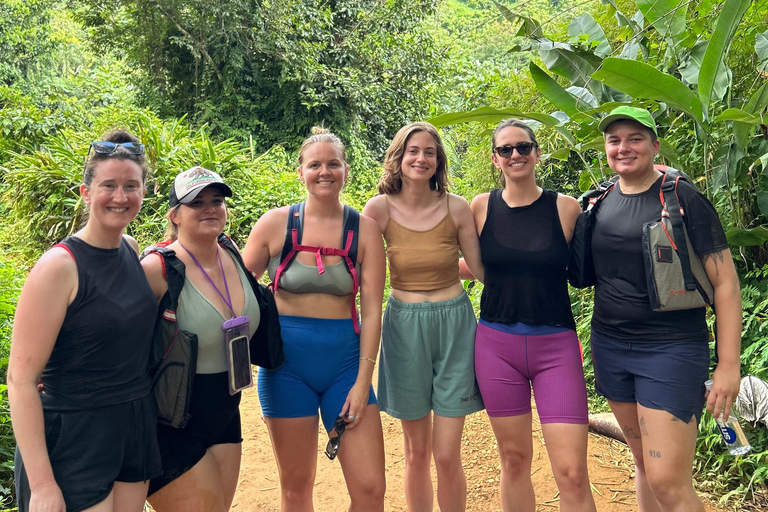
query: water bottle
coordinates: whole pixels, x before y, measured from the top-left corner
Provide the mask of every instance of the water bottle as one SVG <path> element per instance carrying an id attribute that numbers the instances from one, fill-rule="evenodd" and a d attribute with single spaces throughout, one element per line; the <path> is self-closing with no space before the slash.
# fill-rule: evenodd
<path id="1" fill-rule="evenodd" d="M 728 449 L 730 454 L 736 456 L 745 455 L 751 451 L 751 446 L 739 423 L 733 408 L 727 421 L 724 421 L 722 412 L 715 419 L 717 426 Z M 711 391 L 713 384 L 713 380 L 707 380 L 705 384 L 707 391 Z"/>

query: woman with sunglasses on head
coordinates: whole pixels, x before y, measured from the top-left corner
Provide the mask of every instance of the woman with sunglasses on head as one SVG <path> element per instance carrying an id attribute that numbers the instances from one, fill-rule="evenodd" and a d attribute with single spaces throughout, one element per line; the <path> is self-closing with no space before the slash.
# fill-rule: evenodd
<path id="1" fill-rule="evenodd" d="M 384 173 L 378 185 L 378 194 L 367 203 L 364 213 L 377 221 L 386 241 L 392 291 L 386 309 L 384 318 L 378 392 L 382 410 L 401 420 L 405 446 L 405 490 L 408 509 L 412 511 L 432 511 L 434 498 L 430 470 L 431 459 L 434 455 L 438 482 L 438 504 L 442 511 L 463 511 L 466 506 L 466 481 L 461 461 L 461 440 L 465 416 L 483 408 L 474 373 L 474 340 L 476 321 L 472 306 L 459 279 L 459 251 L 463 255 L 475 275 L 482 279 L 478 241 L 468 203 L 461 197 L 448 193 L 447 158 L 438 131 L 430 123 L 418 122 L 403 127 L 395 136 L 385 156 Z"/>
<path id="2" fill-rule="evenodd" d="M 336 431 L 326 451 L 331 458 L 338 453 L 351 501 L 350 512 L 383 511 L 385 486 L 383 436 L 379 411 L 371 383 L 381 330 L 381 314 L 385 269 L 381 234 L 375 222 L 340 203 L 340 194 L 349 174 L 344 145 L 335 135 L 322 128 L 315 128 L 298 150 L 299 176 L 307 191 L 306 202 L 269 211 L 254 226 L 243 252 L 246 265 L 258 276 L 268 269 L 275 293 L 285 351 L 285 363 L 276 371 L 259 370 L 258 381 L 259 397 L 277 461 L 281 490 L 281 511 L 313 511 L 313 488 L 315 480 L 319 408 L 326 432 Z M 361 315 L 359 326 L 355 301 L 359 282 Z"/>
<path id="3" fill-rule="evenodd" d="M 567 284 L 568 245 L 581 209 L 575 199 L 537 186 L 535 171 L 541 152 L 532 129 L 521 120 L 507 119 L 497 126 L 492 137 L 492 163 L 499 170 L 503 188 L 475 197 L 472 206 L 486 278 L 475 345 L 475 366 L 479 384 L 496 438 L 501 462 L 501 502 L 503 511 L 534 511 L 536 507 L 530 472 L 533 452 L 532 438 L 531 387 L 534 393 L 543 434 L 560 497 L 560 509 L 564 511 L 595 511 L 587 470 L 587 398 L 579 341 L 576 335 Z"/>
<path id="4" fill-rule="evenodd" d="M 160 472 L 160 455 L 157 447 L 155 406 L 147 368 L 156 309 L 150 288 L 135 251 L 122 232 L 137 215 L 143 200 L 147 171 L 143 145 L 131 134 L 120 130 L 105 134 L 102 141 L 92 143 L 86 160 L 80 192 L 88 211 L 86 226 L 45 253 L 31 271 L 20 295 L 14 323 L 8 373 L 8 392 L 17 450 L 14 464 L 19 511 L 142 511 L 149 480 Z M 44 384 L 44 392 L 38 392 L 39 379 Z"/>
<path id="5" fill-rule="evenodd" d="M 239 475 L 242 439 L 239 407 L 241 392 L 229 382 L 236 362 L 231 360 L 226 327 L 238 319 L 243 320 L 242 334 L 250 340 L 260 323 L 260 309 L 249 275 L 234 246 L 223 233 L 227 218 L 225 198 L 232 196 L 232 191 L 217 174 L 201 167 L 194 167 L 177 175 L 170 191 L 167 241 L 148 249 L 142 263 L 157 301 L 170 297 L 170 266 L 179 261 L 184 283 L 178 295 L 178 307 L 174 312 L 178 331 L 196 334 L 196 349 L 191 350 L 193 361 L 184 361 L 195 375 L 187 391 L 188 422 L 174 425 L 161 406 L 158 435 L 164 472 L 150 482 L 148 501 L 157 512 L 227 512 L 233 500 Z M 163 347 L 182 343 L 175 334 L 173 341 L 164 340 Z M 241 363 L 250 378 L 250 357 Z M 164 397 L 160 397 L 159 404 L 165 403 Z M 179 386 L 169 386 L 172 392 Z"/>

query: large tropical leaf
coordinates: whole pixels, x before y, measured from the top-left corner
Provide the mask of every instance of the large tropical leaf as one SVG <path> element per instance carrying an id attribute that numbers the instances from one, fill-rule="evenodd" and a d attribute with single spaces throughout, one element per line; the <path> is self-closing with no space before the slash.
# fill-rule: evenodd
<path id="1" fill-rule="evenodd" d="M 709 118 L 709 110 L 710 104 L 716 96 L 715 92 L 719 73 L 725 65 L 724 58 L 726 50 L 740 21 L 752 0 L 725 0 L 721 11 L 717 19 L 716 26 L 708 45 L 701 66 L 698 87 L 698 93 L 705 119 Z"/>
<path id="2" fill-rule="evenodd" d="M 686 31 L 686 12 L 688 3 L 677 0 L 637 0 L 636 4 L 645 17 L 653 26 L 660 35 L 675 39 Z"/>
<path id="3" fill-rule="evenodd" d="M 726 233 L 727 240 L 730 245 L 739 246 L 750 246 L 761 245 L 767 241 L 768 241 L 768 226 L 763 225 L 750 229 L 731 228 Z"/>
<path id="4" fill-rule="evenodd" d="M 587 35 L 586 41 L 599 43 L 594 50 L 594 54 L 603 58 L 611 55 L 612 49 L 603 29 L 595 19 L 589 13 L 585 13 L 577 18 L 572 19 L 568 28 L 568 36 L 578 39 L 582 36 Z"/>
<path id="5" fill-rule="evenodd" d="M 545 114 L 535 113 L 526 113 L 514 108 L 498 109 L 490 107 L 482 107 L 471 111 L 448 113 L 437 116 L 428 121 L 438 127 L 467 122 L 479 122 L 494 123 L 512 117 L 534 120 L 548 126 L 557 126 L 560 122 L 557 118 Z"/>
<path id="6" fill-rule="evenodd" d="M 755 91 L 746 103 L 742 107 L 742 111 L 751 114 L 762 113 L 768 106 L 768 84 L 764 84 Z M 754 125 L 749 123 L 745 123 L 734 121 L 733 126 L 733 130 L 736 142 L 741 148 L 746 150 L 748 144 L 751 136 L 754 130 Z"/>
<path id="7" fill-rule="evenodd" d="M 728 121 L 737 121 L 739 122 L 753 125 L 765 123 L 764 116 L 758 113 L 750 113 L 741 109 L 734 108 L 727 109 L 714 119 L 715 122 Z"/>
<path id="8" fill-rule="evenodd" d="M 544 36 L 539 22 L 532 18 L 524 16 L 514 12 L 507 7 L 494 0 L 493 3 L 501 13 L 506 20 L 513 24 L 519 21 L 523 22 L 517 35 L 534 38 L 540 38 Z"/>
<path id="9" fill-rule="evenodd" d="M 755 43 L 755 50 L 758 60 L 758 70 L 763 72 L 768 71 L 768 29 L 764 33 L 757 33 Z"/>
<path id="10" fill-rule="evenodd" d="M 530 62 L 529 65 L 530 74 L 539 92 L 551 103 L 557 108 L 566 113 L 569 117 L 573 117 L 579 114 L 577 106 L 577 100 L 543 70 L 537 66 L 534 62 Z"/>
<path id="11" fill-rule="evenodd" d="M 633 97 L 661 101 L 688 114 L 700 123 L 703 122 L 701 103 L 687 86 L 671 75 L 664 73 L 649 65 L 642 62 L 616 58 L 606 58 L 603 63 L 602 67 L 593 74 L 592 78 Z"/>

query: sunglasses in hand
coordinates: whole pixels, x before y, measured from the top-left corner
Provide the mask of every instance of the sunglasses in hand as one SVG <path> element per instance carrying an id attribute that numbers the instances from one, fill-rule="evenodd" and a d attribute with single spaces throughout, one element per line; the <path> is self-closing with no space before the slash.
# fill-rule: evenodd
<path id="1" fill-rule="evenodd" d="M 497 154 L 500 158 L 506 158 L 510 157 L 515 149 L 516 149 L 519 154 L 523 156 L 526 156 L 530 154 L 534 148 L 538 147 L 537 143 L 531 142 L 521 142 L 514 145 L 506 145 L 497 147 L 493 149 L 493 153 Z"/>
<path id="2" fill-rule="evenodd" d="M 345 432 L 346 424 L 344 417 L 340 416 L 335 420 L 333 429 L 338 435 L 330 438 L 326 446 L 325 453 L 330 460 L 334 460 L 336 458 L 340 445 L 341 436 Z"/>

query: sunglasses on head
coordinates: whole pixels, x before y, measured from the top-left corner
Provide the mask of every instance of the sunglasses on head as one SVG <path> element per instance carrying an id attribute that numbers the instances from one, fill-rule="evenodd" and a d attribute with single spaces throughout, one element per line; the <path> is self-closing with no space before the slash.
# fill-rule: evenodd
<path id="1" fill-rule="evenodd" d="M 345 431 L 346 423 L 343 417 L 339 416 L 335 421 L 334 425 L 333 430 L 337 432 L 337 436 L 330 438 L 327 444 L 325 451 L 326 456 L 331 460 L 334 460 L 336 458 L 340 445 L 341 436 Z"/>
<path id="2" fill-rule="evenodd" d="M 122 147 L 130 154 L 138 156 L 144 154 L 145 146 L 142 144 L 130 142 L 118 143 L 103 141 L 95 141 L 90 143 L 90 147 L 94 150 L 95 153 L 103 155 L 110 155 L 116 152 L 118 148 Z"/>
<path id="3" fill-rule="evenodd" d="M 534 142 L 521 142 L 514 145 L 507 145 L 496 147 L 492 151 L 500 157 L 505 158 L 510 157 L 515 149 L 516 149 L 519 154 L 523 156 L 526 156 L 530 154 L 534 148 L 539 146 Z"/>

